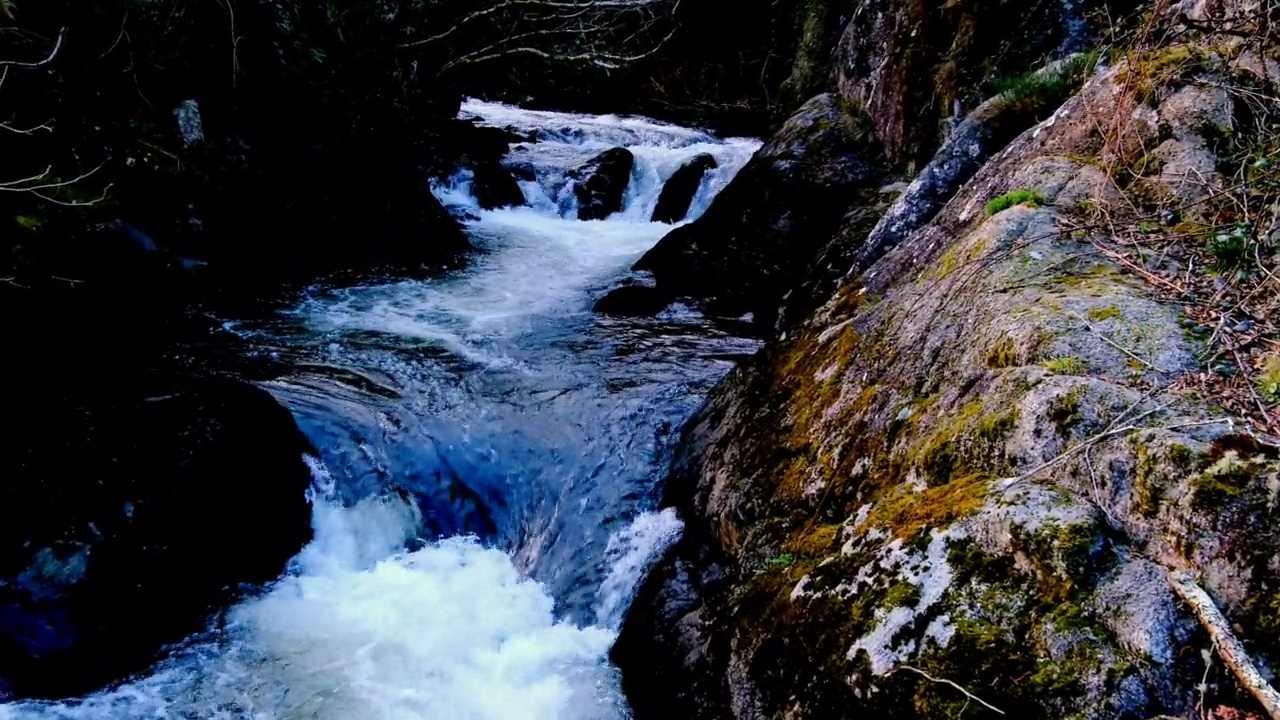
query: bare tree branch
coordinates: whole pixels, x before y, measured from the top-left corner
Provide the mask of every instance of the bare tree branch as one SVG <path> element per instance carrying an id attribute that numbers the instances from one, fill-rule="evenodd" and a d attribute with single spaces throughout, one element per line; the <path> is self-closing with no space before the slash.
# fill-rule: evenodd
<path id="1" fill-rule="evenodd" d="M 56 41 L 48 56 L 42 60 L 34 62 L 6 61 L 0 59 L 0 66 L 6 67 L 6 73 L 8 66 L 31 68 L 39 67 L 52 62 L 59 52 L 66 34 L 67 28 L 63 27 L 60 31 Z"/>
<path id="2" fill-rule="evenodd" d="M 441 74 L 460 66 L 478 64 L 516 55 L 530 55 L 551 61 L 566 63 L 589 63 L 605 69 L 615 69 L 624 65 L 640 61 L 657 53 L 675 33 L 674 28 L 669 34 L 647 51 L 631 55 L 620 55 L 590 51 L 573 54 L 561 54 L 531 46 L 500 48 L 503 42 L 457 58 L 441 67 Z M 546 31 L 540 32 L 528 33 L 521 37 L 558 34 L 567 31 Z"/>
<path id="3" fill-rule="evenodd" d="M 6 123 L 0 123 L 0 130 L 4 130 L 15 134 L 28 135 L 34 134 L 38 131 L 52 132 L 53 128 L 48 121 L 37 126 L 27 129 L 16 128 Z"/>
<path id="4" fill-rule="evenodd" d="M 663 47 L 675 33 L 674 18 L 680 0 L 498 0 L 450 21 L 448 27 L 427 37 L 401 43 L 400 48 L 416 48 L 439 43 L 448 47 L 449 52 L 437 72 L 442 75 L 466 66 L 473 66 L 505 58 L 534 57 L 553 62 L 584 64 L 606 69 L 612 69 L 650 57 Z M 665 34 L 661 26 L 669 23 L 673 25 Z"/>
<path id="5" fill-rule="evenodd" d="M 53 169 L 50 165 L 44 172 L 38 175 L 13 181 L 4 182 L 0 182 L 0 191 L 10 190 L 19 185 L 30 182 L 37 182 L 41 181 L 50 175 Z M 20 187 L 17 191 L 21 191 Z"/>
<path id="6" fill-rule="evenodd" d="M 91 170 L 67 181 L 45 182 L 52 172 L 53 166 L 47 167 L 44 172 L 34 176 L 12 181 L 0 182 L 0 192 L 28 193 L 45 201 L 56 204 L 71 207 L 86 206 L 96 204 L 105 200 L 110 189 L 110 183 L 105 187 L 99 197 L 90 200 L 78 201 L 66 201 L 55 198 L 42 191 L 53 190 L 71 186 L 95 174 L 105 166 L 105 162 Z"/>
<path id="7" fill-rule="evenodd" d="M 568 10 L 577 13 L 606 9 L 639 10 L 657 7 L 663 4 L 661 0 L 584 0 L 577 2 L 559 2 L 551 0 L 508 0 L 471 13 L 455 21 L 447 30 L 420 40 L 402 44 L 402 48 L 416 47 L 440 41 L 453 35 L 473 23 L 493 16 L 505 11 L 523 7 L 536 9 L 554 11 L 544 15 L 553 16 L 558 11 Z"/>

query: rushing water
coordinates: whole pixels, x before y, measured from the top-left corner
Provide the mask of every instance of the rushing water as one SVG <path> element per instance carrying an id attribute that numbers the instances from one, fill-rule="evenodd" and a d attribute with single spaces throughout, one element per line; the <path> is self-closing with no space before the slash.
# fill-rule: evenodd
<path id="1" fill-rule="evenodd" d="M 146 675 L 92 696 L 64 702 L 0 705 L 0 718 L 271 718 L 487 720 L 624 718 L 628 713 L 606 654 L 643 570 L 681 531 L 674 513 L 654 511 L 657 487 L 679 426 L 736 359 L 757 349 L 755 341 L 735 335 L 733 323 L 716 323 L 680 308 L 653 319 L 608 318 L 590 313 L 591 304 L 671 227 L 647 222 L 665 178 L 698 153 L 711 152 L 721 164 L 705 178 L 690 214 L 698 215 L 759 146 L 754 140 L 720 140 L 701 132 L 636 118 L 573 116 L 470 101 L 463 112 L 539 140 L 514 147 L 509 160 L 534 172 L 522 186 L 531 207 L 481 212 L 470 199 L 466 172 L 435 190 L 445 203 L 466 212 L 477 253 L 466 269 L 442 278 L 312 290 L 294 307 L 267 321 L 231 325 L 259 350 L 281 358 L 293 370 L 267 387 L 289 406 L 321 454 L 311 496 L 315 537 L 278 582 L 229 610 L 210 632 L 185 644 Z M 615 145 L 630 147 L 637 157 L 623 211 L 604 221 L 577 222 L 564 170 Z"/>

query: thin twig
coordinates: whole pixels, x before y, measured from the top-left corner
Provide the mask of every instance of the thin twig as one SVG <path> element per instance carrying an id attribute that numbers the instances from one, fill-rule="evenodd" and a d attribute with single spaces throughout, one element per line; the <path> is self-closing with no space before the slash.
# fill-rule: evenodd
<path id="1" fill-rule="evenodd" d="M 996 713 L 1004 716 L 1006 713 L 998 708 L 982 699 L 955 682 L 945 678 L 938 678 L 918 668 L 908 665 L 898 665 L 891 673 L 900 670 L 906 670 L 912 672 L 921 676 L 930 682 L 950 686 L 963 694 L 970 700 L 978 703 Z"/>
<path id="2" fill-rule="evenodd" d="M 1082 322 L 1089 331 L 1111 346 L 1143 365 L 1159 373 L 1165 373 L 1169 372 L 1142 358 L 1126 348 L 1120 345 L 1095 328 L 1086 320 L 1075 312 L 1068 313 Z"/>
<path id="3" fill-rule="evenodd" d="M 26 135 L 32 135 L 39 131 L 53 132 L 53 128 L 48 121 L 39 125 L 26 129 L 17 128 L 5 123 L 0 123 L 0 130 L 4 130 L 15 134 Z"/>
<path id="4" fill-rule="evenodd" d="M 1245 377 L 1245 384 L 1249 392 L 1261 413 L 1264 425 L 1269 430 L 1273 431 L 1276 429 L 1272 422 L 1266 405 L 1258 394 L 1255 388 L 1255 381 L 1248 367 L 1242 359 L 1234 346 L 1229 349 L 1236 361 L 1237 366 Z"/>
<path id="5" fill-rule="evenodd" d="M 1166 405 L 1161 405 L 1136 417 L 1133 422 L 1122 427 L 1106 430 L 1083 441 L 1027 472 L 1015 477 L 1003 480 L 1002 486 L 1007 488 L 1021 481 L 1028 479 L 1049 468 L 1069 458 L 1079 452 L 1108 438 L 1137 430 L 1156 428 L 1142 428 L 1133 424 L 1164 409 Z"/>

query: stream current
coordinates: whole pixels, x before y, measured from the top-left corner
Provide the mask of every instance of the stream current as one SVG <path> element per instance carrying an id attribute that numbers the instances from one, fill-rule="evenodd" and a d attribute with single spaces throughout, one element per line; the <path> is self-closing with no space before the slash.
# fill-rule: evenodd
<path id="1" fill-rule="evenodd" d="M 760 146 L 755 140 L 717 138 L 707 133 L 634 117 L 569 115 L 468 100 L 463 114 L 538 140 L 514 145 L 507 161 L 524 168 L 526 207 L 484 211 L 474 205 L 465 170 L 433 190 L 446 205 L 463 214 L 476 252 L 464 268 L 431 280 L 388 280 L 346 287 L 318 286 L 267 320 L 227 322 L 256 352 L 282 360 L 290 372 L 264 385 L 290 409 L 322 457 L 311 461 L 314 537 L 278 581 L 232 606 L 206 634 L 189 639 L 148 672 L 113 688 L 70 701 L 0 704 L 0 719 L 129 720 L 151 718 L 442 720 L 611 720 L 630 716 L 607 652 L 644 571 L 682 531 L 673 511 L 656 511 L 659 487 L 681 426 L 733 363 L 758 349 L 743 323 L 709 319 L 677 305 L 654 319 L 593 315 L 590 307 L 672 226 L 648 222 L 665 179 L 699 153 L 711 153 L 720 164 L 704 177 L 686 222 L 698 216 Z M 600 221 L 579 221 L 566 170 L 611 147 L 627 147 L 636 159 L 622 211 Z"/>

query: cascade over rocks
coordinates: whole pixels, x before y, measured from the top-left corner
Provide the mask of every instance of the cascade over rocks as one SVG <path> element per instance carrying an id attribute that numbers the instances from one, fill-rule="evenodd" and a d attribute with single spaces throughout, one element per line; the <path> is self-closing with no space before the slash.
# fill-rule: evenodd
<path id="1" fill-rule="evenodd" d="M 669 233 L 637 262 L 634 269 L 652 271 L 658 290 L 669 298 L 690 297 L 705 302 L 709 311 L 724 315 L 754 314 L 757 323 L 770 328 L 782 295 L 802 277 L 812 259 L 847 214 L 874 223 L 879 188 L 889 175 L 865 115 L 830 94 L 812 98 L 763 146 L 700 218 Z"/>
<path id="2" fill-rule="evenodd" d="M 578 203 L 578 219 L 583 220 L 601 220 L 622 209 L 624 195 L 629 183 L 634 160 L 633 154 L 625 148 L 613 148 L 603 152 L 579 166 L 569 171 L 568 176 L 573 183 L 573 191 Z"/>
<path id="3" fill-rule="evenodd" d="M 703 153 L 697 156 L 681 167 L 669 178 L 663 187 L 651 217 L 651 221 L 673 224 L 684 219 L 707 171 L 715 168 L 719 165 L 712 155 Z"/>

